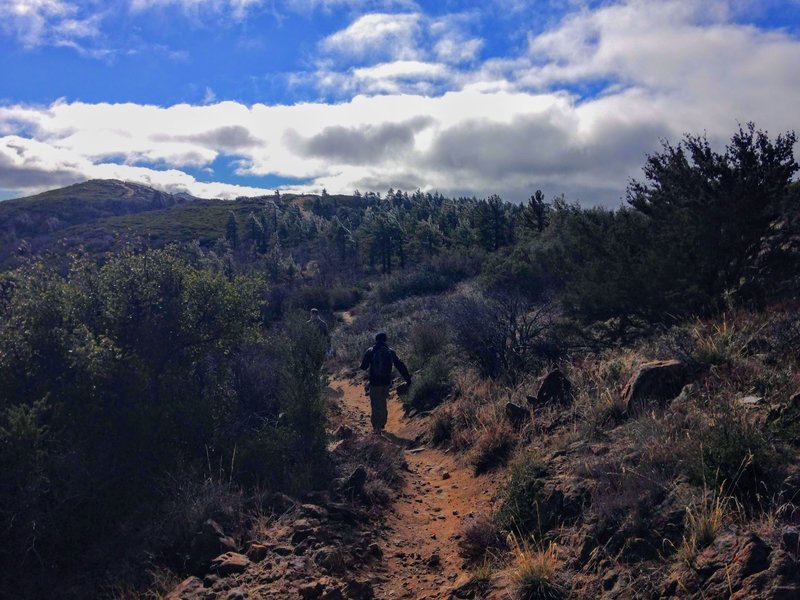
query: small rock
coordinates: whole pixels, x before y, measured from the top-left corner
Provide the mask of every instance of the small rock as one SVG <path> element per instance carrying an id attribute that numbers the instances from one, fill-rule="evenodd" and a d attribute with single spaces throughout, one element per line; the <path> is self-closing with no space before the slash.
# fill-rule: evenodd
<path id="1" fill-rule="evenodd" d="M 507 419 L 516 427 L 521 427 L 522 425 L 530 420 L 530 415 L 526 409 L 512 402 L 507 402 L 505 409 Z"/>
<path id="2" fill-rule="evenodd" d="M 364 466 L 359 465 L 350 475 L 345 481 L 343 487 L 347 490 L 357 493 L 362 491 L 367 479 L 367 472 Z"/>
<path id="3" fill-rule="evenodd" d="M 433 568 L 437 567 L 441 565 L 441 558 L 438 552 L 433 552 L 426 562 L 428 567 Z"/>
<path id="4" fill-rule="evenodd" d="M 782 545 L 784 549 L 797 558 L 800 553 L 800 529 L 794 526 L 784 526 L 781 532 Z"/>
<path id="5" fill-rule="evenodd" d="M 549 404 L 568 405 L 572 402 L 571 384 L 559 369 L 555 368 L 546 375 L 543 380 L 536 395 L 536 404 L 545 405 Z"/>
<path id="6" fill-rule="evenodd" d="M 276 492 L 271 495 L 266 503 L 272 508 L 274 512 L 281 514 L 285 513 L 292 509 L 296 504 L 295 500 L 283 493 Z"/>
<path id="7" fill-rule="evenodd" d="M 244 555 L 233 552 L 227 552 L 213 559 L 211 565 L 212 569 L 216 571 L 219 575 L 224 576 L 245 571 L 251 563 L 249 559 Z"/>
<path id="8" fill-rule="evenodd" d="M 445 470 L 441 473 L 442 480 L 446 480 L 450 479 L 451 476 L 449 472 Z"/>
<path id="9" fill-rule="evenodd" d="M 736 404 L 743 407 L 750 408 L 760 406 L 763 402 L 763 398 L 759 396 L 752 395 L 748 395 L 737 399 Z"/>
<path id="10" fill-rule="evenodd" d="M 371 584 L 365 581 L 349 580 L 346 584 L 344 592 L 347 596 L 353 600 L 373 600 L 374 596 L 374 592 Z"/>
<path id="11" fill-rule="evenodd" d="M 346 425 L 342 424 L 333 433 L 333 437 L 336 439 L 343 440 L 352 438 L 354 433 L 352 429 Z"/>
<path id="12" fill-rule="evenodd" d="M 198 600 L 205 597 L 204 584 L 199 578 L 192 576 L 184 580 L 170 592 L 166 595 L 166 600 Z"/>
<path id="13" fill-rule="evenodd" d="M 315 600 L 321 597 L 324 590 L 324 586 L 321 582 L 318 581 L 302 585 L 298 589 L 299 595 L 305 600 Z"/>
<path id="14" fill-rule="evenodd" d="M 246 556 L 253 562 L 261 562 L 269 553 L 269 547 L 265 545 L 257 543 L 251 543 L 246 552 Z"/>
<path id="15" fill-rule="evenodd" d="M 375 558 L 379 560 L 383 558 L 383 552 L 379 545 L 373 542 L 367 548 L 367 553 Z"/>
<path id="16" fill-rule="evenodd" d="M 217 556 L 225 552 L 238 550 L 237 546 L 232 538 L 226 536 L 221 526 L 215 520 L 209 519 L 203 523 L 200 532 L 193 537 L 190 546 L 189 557 L 193 570 L 200 574 L 207 569 L 212 560 Z"/>
<path id="17" fill-rule="evenodd" d="M 246 592 L 240 588 L 236 588 L 229 590 L 225 598 L 227 600 L 246 600 L 247 596 Z"/>

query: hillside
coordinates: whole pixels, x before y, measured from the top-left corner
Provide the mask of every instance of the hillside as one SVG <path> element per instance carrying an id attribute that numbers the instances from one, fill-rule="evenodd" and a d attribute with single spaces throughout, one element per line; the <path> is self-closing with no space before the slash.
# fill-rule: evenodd
<path id="1" fill-rule="evenodd" d="M 449 198 L 419 191 L 347 196 L 282 196 L 181 202 L 132 214 L 96 214 L 45 236 L 47 199 L 19 200 L 39 210 L 26 259 L 0 272 L 0 526 L 0 565 L 0 598 L 96 597 L 231 600 L 245 598 L 363 599 L 384 598 L 715 598 L 791 599 L 800 593 L 800 430 L 799 207 L 792 136 L 774 141 L 751 128 L 732 137 L 736 153 L 715 154 L 696 136 L 648 157 L 644 181 L 629 183 L 629 208 L 587 208 L 535 192 L 523 207 L 491 198 Z M 392 359 L 407 384 L 389 386 L 359 370 L 386 337 L 405 367 Z M 93 196 L 75 201 L 78 207 L 148 195 L 117 182 L 88 182 Z M 90 252 L 65 254 L 80 245 Z"/>
<path id="2" fill-rule="evenodd" d="M 192 196 L 181 194 L 173 195 L 139 184 L 114 180 L 92 180 L 28 197 L 0 202 L 0 263 L 4 262 L 24 244 L 32 252 L 51 246 L 59 237 L 59 232 L 70 227 L 96 221 L 105 218 L 166 209 L 195 200 Z"/>

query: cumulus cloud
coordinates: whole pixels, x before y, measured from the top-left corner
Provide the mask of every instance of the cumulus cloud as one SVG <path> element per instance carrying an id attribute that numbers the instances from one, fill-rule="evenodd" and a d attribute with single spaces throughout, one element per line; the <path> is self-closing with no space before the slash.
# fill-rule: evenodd
<path id="1" fill-rule="evenodd" d="M 323 39 L 320 44 L 322 49 L 333 54 L 356 58 L 371 57 L 381 57 L 412 60 L 418 57 L 417 39 L 421 31 L 420 24 L 422 17 L 419 13 L 398 14 L 394 13 L 372 13 L 361 16 L 346 28 Z"/>

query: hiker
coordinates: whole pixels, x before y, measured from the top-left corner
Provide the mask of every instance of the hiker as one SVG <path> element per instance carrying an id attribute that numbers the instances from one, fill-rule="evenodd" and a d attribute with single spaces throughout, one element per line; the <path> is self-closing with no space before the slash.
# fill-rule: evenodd
<path id="1" fill-rule="evenodd" d="M 327 323 L 319 316 L 319 312 L 317 308 L 312 308 L 310 312 L 310 317 L 306 323 L 315 327 L 316 327 L 320 335 L 325 339 L 326 345 L 326 356 L 331 356 L 331 337 Z"/>
<path id="2" fill-rule="evenodd" d="M 400 360 L 396 354 L 387 344 L 387 335 L 382 332 L 375 335 L 375 345 L 367 350 L 362 360 L 361 370 L 369 369 L 369 391 L 371 407 L 371 421 L 374 435 L 381 435 L 387 421 L 388 415 L 387 403 L 392 377 L 392 367 L 396 367 L 407 383 L 411 384 L 411 376 L 405 364 Z"/>

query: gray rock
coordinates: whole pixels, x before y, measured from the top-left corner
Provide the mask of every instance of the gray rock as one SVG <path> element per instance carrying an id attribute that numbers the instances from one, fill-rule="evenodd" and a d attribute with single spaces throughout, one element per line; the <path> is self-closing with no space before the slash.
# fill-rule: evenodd
<path id="1" fill-rule="evenodd" d="M 675 360 L 655 361 L 641 365 L 625 386 L 622 393 L 629 414 L 636 414 L 644 408 L 650 401 L 662 405 L 678 396 L 686 382 L 687 376 L 687 369 L 681 361 Z"/>

